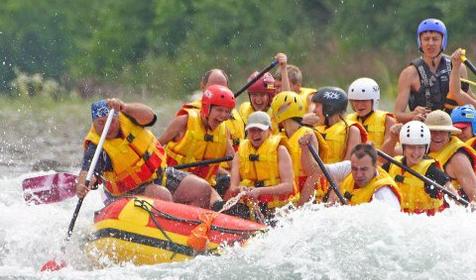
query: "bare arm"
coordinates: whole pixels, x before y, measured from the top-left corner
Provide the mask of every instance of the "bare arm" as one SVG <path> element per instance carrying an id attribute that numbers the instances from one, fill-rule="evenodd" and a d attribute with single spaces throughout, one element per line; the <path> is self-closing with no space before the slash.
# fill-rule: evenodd
<path id="1" fill-rule="evenodd" d="M 421 106 L 417 106 L 414 111 L 406 112 L 408 106 L 410 95 L 412 83 L 416 76 L 418 78 L 418 73 L 415 67 L 411 66 L 407 66 L 401 73 L 398 82 L 398 92 L 394 107 L 394 112 L 396 116 L 398 122 L 405 123 L 412 120 L 417 120 L 424 121 L 429 110 Z"/>
<path id="2" fill-rule="evenodd" d="M 389 131 L 388 137 L 386 137 L 383 144 L 381 148 L 383 152 L 393 157 L 397 154 L 395 147 L 396 147 L 399 137 L 400 130 L 403 125 L 401 123 L 397 123 L 390 128 Z M 386 160 L 382 159 L 381 160 L 382 162 L 386 162 Z"/>
<path id="3" fill-rule="evenodd" d="M 183 137 L 183 133 L 184 134 L 187 127 L 188 115 L 180 115 L 175 118 L 175 119 L 171 121 L 169 125 L 165 131 L 158 139 L 158 140 L 161 144 L 165 146 L 169 142 L 173 140 L 178 140 L 177 138 Z"/>
<path id="4" fill-rule="evenodd" d="M 458 49 L 452 54 L 451 58 L 454 69 L 458 69 L 458 71 L 451 71 L 449 83 L 449 91 L 448 96 L 456 101 L 460 105 L 471 104 L 476 107 L 476 100 L 470 96 L 471 93 L 469 88 L 468 93 L 464 92 L 461 88 L 461 82 L 460 77 L 467 78 L 467 70 L 461 59 L 462 49 Z"/>
<path id="5" fill-rule="evenodd" d="M 352 125 L 349 129 L 349 135 L 347 143 L 347 147 L 345 155 L 344 160 L 349 160 L 350 158 L 352 149 L 358 144 L 362 143 L 361 138 L 360 131 L 357 127 L 353 126 Z"/>
<path id="6" fill-rule="evenodd" d="M 233 160 L 232 161 L 231 173 L 230 186 L 224 197 L 226 201 L 227 200 L 234 196 L 241 191 L 240 189 L 240 185 L 241 177 L 239 172 L 239 168 L 240 164 L 239 156 L 235 156 Z"/>
<path id="7" fill-rule="evenodd" d="M 471 202 L 476 201 L 476 176 L 474 172 L 470 161 L 468 158 L 468 156 L 461 152 L 457 152 L 450 160 L 446 166 L 445 170 L 449 176 L 457 179 L 461 186 L 464 192 L 468 197 Z"/>
<path id="8" fill-rule="evenodd" d="M 396 119 L 389 115 L 386 116 L 385 127 L 384 138 L 384 142 L 391 137 L 391 127 L 396 124 Z"/>
<path id="9" fill-rule="evenodd" d="M 275 57 L 279 64 L 279 66 L 281 77 L 281 91 L 290 91 L 291 89 L 287 71 L 287 58 L 286 54 L 282 53 L 278 53 Z"/>
<path id="10" fill-rule="evenodd" d="M 148 106 L 144 104 L 140 103 L 125 103 L 119 99 L 113 98 L 107 100 L 109 106 L 118 112 L 122 112 L 127 115 L 134 119 L 139 125 L 147 125 L 151 123 L 155 118 L 155 114 L 152 109 Z"/>
<path id="11" fill-rule="evenodd" d="M 270 187 L 259 188 L 253 189 L 259 191 L 259 195 L 264 195 L 268 194 L 271 195 L 286 194 L 294 192 L 293 191 L 294 173 L 293 175 L 292 162 L 291 157 L 288 151 L 284 146 L 280 145 L 278 148 L 278 158 L 280 179 L 280 183 L 274 186 Z"/>

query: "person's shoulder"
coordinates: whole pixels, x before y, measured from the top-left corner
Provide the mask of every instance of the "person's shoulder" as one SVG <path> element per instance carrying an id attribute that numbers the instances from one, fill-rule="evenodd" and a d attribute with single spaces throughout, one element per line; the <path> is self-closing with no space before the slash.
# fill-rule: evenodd
<path id="1" fill-rule="evenodd" d="M 418 74 L 416 67 L 412 64 L 411 64 L 409 65 L 408 65 L 401 71 L 400 76 L 401 77 L 413 76 Z"/>

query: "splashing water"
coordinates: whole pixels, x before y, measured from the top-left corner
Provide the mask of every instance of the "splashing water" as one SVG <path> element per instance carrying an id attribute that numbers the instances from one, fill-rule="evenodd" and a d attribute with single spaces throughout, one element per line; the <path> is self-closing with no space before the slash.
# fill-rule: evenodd
<path id="1" fill-rule="evenodd" d="M 36 157 L 38 150 L 48 151 L 58 159 L 63 159 L 61 167 L 77 174 L 81 155 L 71 152 L 78 149 L 87 125 L 80 131 L 71 128 L 68 133 L 63 133 L 65 127 L 75 128 L 71 123 L 56 121 L 28 124 L 9 138 L 1 138 L 2 145 L 8 144 L 10 148 L 0 156 L 0 163 L 14 162 L 10 165 L 2 164 L 0 170 L 0 260 L 0 278 L 55 279 L 276 279 L 474 279 L 476 275 L 476 240 L 476 215 L 456 206 L 434 217 L 402 214 L 377 203 L 353 207 L 327 207 L 309 204 L 280 218 L 278 226 L 268 232 L 249 241 L 245 247 L 226 247 L 222 256 L 199 256 L 188 262 L 136 267 L 130 264 L 120 266 L 112 265 L 103 269 L 94 268 L 82 251 L 82 246 L 91 230 L 94 212 L 102 207 L 101 191 L 92 191 L 85 199 L 71 239 L 67 244 L 64 257 L 61 252 L 68 225 L 77 202 L 76 197 L 55 204 L 27 205 L 22 197 L 21 182 L 28 177 L 42 175 L 46 172 L 30 172 L 30 159 L 22 154 L 29 151 Z M 56 257 L 63 257 L 68 265 L 57 272 L 39 272 L 41 265 Z M 16 130 L 15 115 L 2 115 L 10 118 L 8 123 L 1 123 L 3 131 Z M 29 141 L 23 140 L 24 148 L 10 139 L 34 139 Z"/>

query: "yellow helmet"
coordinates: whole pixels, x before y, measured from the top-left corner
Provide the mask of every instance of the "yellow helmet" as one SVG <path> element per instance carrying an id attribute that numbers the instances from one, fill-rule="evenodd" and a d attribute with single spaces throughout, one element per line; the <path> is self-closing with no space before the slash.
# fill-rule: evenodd
<path id="1" fill-rule="evenodd" d="M 294 117 L 298 117 L 302 118 L 305 114 L 305 110 L 304 103 L 301 96 L 294 92 L 290 91 L 285 91 L 280 93 L 274 97 L 271 106 L 276 123 L 280 123 L 286 120 Z"/>

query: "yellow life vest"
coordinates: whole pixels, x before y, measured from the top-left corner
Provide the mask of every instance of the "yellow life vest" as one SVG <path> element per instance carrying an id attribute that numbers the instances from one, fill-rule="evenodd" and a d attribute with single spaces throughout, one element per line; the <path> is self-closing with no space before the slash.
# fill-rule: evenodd
<path id="1" fill-rule="evenodd" d="M 327 127 L 324 125 L 320 125 L 316 127 L 321 134 L 324 138 L 327 144 L 329 149 L 329 153 L 323 159 L 324 163 L 334 163 L 342 161 L 344 159 L 347 147 L 348 137 L 348 133 L 351 126 L 355 126 L 359 129 L 362 143 L 367 142 L 367 133 L 364 128 L 360 123 L 356 122 L 351 122 L 347 123 L 341 120 L 329 127 Z"/>
<path id="2" fill-rule="evenodd" d="M 298 192 L 301 191 L 307 177 L 304 173 L 301 163 L 301 155 L 302 151 L 301 147 L 298 142 L 300 138 L 304 135 L 308 133 L 315 133 L 313 129 L 305 126 L 302 126 L 296 131 L 288 138 L 285 132 L 281 133 L 284 142 L 290 154 L 292 160 L 293 166 L 293 170 L 295 178 L 295 183 L 298 187 Z"/>
<path id="3" fill-rule="evenodd" d="M 166 167 L 166 156 L 163 148 L 151 131 L 133 123 L 128 117 L 119 112 L 119 120 L 121 137 L 105 140 L 103 147 L 112 162 L 112 171 L 105 171 L 104 176 L 106 180 L 106 188 L 108 192 L 115 196 L 121 195 L 157 178 L 157 170 Z M 87 135 L 84 141 L 85 148 L 91 142 L 97 145 L 99 142 L 100 136 L 92 126 Z"/>
<path id="4" fill-rule="evenodd" d="M 248 122 L 248 118 L 251 113 L 255 112 L 250 102 L 245 102 L 241 104 L 239 109 L 239 113 L 245 125 L 245 127 Z M 275 134 L 279 133 L 279 128 L 277 123 L 275 119 L 274 118 L 272 108 L 271 110 L 271 106 L 267 111 L 266 113 L 270 116 L 271 120 L 272 128 L 272 133 Z"/>
<path id="5" fill-rule="evenodd" d="M 312 88 L 307 88 L 301 87 L 299 93 L 298 93 L 302 98 L 304 104 L 304 108 L 306 108 L 306 112 L 307 112 L 309 108 L 308 97 L 312 94 L 313 94 L 318 91 L 317 90 Z"/>
<path id="6" fill-rule="evenodd" d="M 476 149 L 476 137 L 471 137 L 473 138 L 468 139 L 465 143 L 469 146 L 474 149 Z"/>
<path id="7" fill-rule="evenodd" d="M 345 178 L 341 184 L 340 189 L 341 193 L 348 199 L 351 205 L 357 205 L 362 203 L 366 203 L 371 201 L 374 193 L 379 189 L 385 186 L 390 187 L 395 195 L 397 196 L 400 202 L 402 201 L 401 197 L 402 197 L 398 186 L 392 178 L 386 171 L 379 167 L 378 166 L 377 171 L 378 175 L 371 179 L 369 183 L 365 187 L 356 188 L 354 179 L 351 173 Z"/>
<path id="8" fill-rule="evenodd" d="M 424 191 L 424 182 L 394 164 L 391 164 L 388 173 L 395 181 L 399 187 L 402 197 L 401 206 L 404 211 L 410 213 L 426 213 L 430 215 L 443 210 L 445 206 L 443 199 L 433 199 Z M 415 165 L 410 167 L 421 175 L 425 175 L 430 166 L 435 163 L 435 159 L 424 159 Z M 401 163 L 403 156 L 399 156 L 394 158 Z"/>
<path id="9" fill-rule="evenodd" d="M 476 171 L 476 152 L 455 136 L 450 136 L 450 142 L 444 146 L 441 150 L 437 152 L 432 152 L 428 155 L 433 158 L 439 162 L 445 170 L 446 165 L 456 152 L 457 153 L 460 149 L 462 149 L 467 152 L 470 157 L 470 161 L 474 172 Z M 462 193 L 461 183 L 454 178 L 450 178 L 453 180 L 451 182 L 455 189 Z"/>
<path id="10" fill-rule="evenodd" d="M 252 146 L 251 142 L 247 139 L 241 142 L 238 150 L 238 154 L 240 161 L 239 171 L 241 180 L 240 185 L 251 187 L 263 187 L 274 186 L 280 183 L 278 148 L 282 140 L 281 135 L 270 135 L 257 150 Z M 274 195 L 261 195 L 258 199 L 259 201 L 267 204 L 268 208 L 273 208 L 285 205 L 289 200 L 290 196 L 297 192 L 295 185 L 293 190 L 295 191 L 288 194 Z"/>
<path id="11" fill-rule="evenodd" d="M 240 115 L 236 109 L 231 110 L 231 118 L 225 121 L 225 125 L 227 128 L 230 134 L 234 149 L 237 150 L 240 142 L 242 140 L 245 138 L 244 123 Z"/>
<path id="12" fill-rule="evenodd" d="M 358 122 L 363 125 L 368 134 L 368 140 L 374 144 L 376 148 L 381 148 L 385 138 L 386 118 L 388 116 L 394 116 L 391 113 L 383 111 L 378 110 L 373 112 L 362 122 L 362 119 L 358 117 L 357 113 L 352 113 L 347 116 L 346 120 L 350 122 Z"/>
<path id="13" fill-rule="evenodd" d="M 216 128 L 210 132 L 205 128 L 198 110 L 194 109 L 185 109 L 188 115 L 187 129 L 183 137 L 178 142 L 172 141 L 168 143 L 166 147 L 167 163 L 170 166 L 174 166 L 178 164 L 182 164 L 223 157 L 226 155 L 227 139 L 227 130 L 224 123 L 222 123 Z M 186 169 L 190 172 L 212 183 L 219 165 L 217 164 L 212 164 L 210 165 Z"/>

